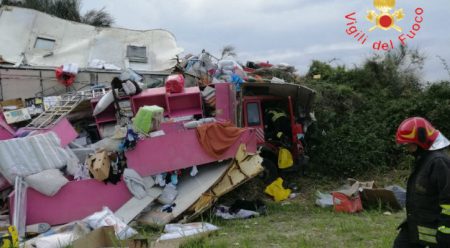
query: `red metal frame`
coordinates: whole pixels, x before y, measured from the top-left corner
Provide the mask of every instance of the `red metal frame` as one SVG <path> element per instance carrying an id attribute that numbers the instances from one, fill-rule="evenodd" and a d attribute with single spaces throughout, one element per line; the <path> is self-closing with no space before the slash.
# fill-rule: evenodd
<path id="1" fill-rule="evenodd" d="M 296 124 L 293 108 L 292 99 L 290 95 L 288 98 L 288 103 L 290 118 L 291 125 L 292 143 L 291 152 L 293 153 L 293 157 L 297 157 L 298 156 L 298 152 L 297 145 L 298 141 L 296 135 L 294 135 L 295 127 L 295 122 Z"/>
<path id="2" fill-rule="evenodd" d="M 277 100 L 284 99 L 279 97 L 273 96 L 250 96 L 244 98 L 242 106 L 243 110 L 243 121 L 244 127 L 257 128 L 262 128 L 264 131 L 264 122 L 261 103 L 264 101 L 273 100 Z M 288 107 L 291 129 L 292 137 L 292 147 L 291 145 L 290 150 L 293 156 L 297 157 L 299 154 L 297 147 L 297 145 L 299 142 L 294 134 L 295 130 L 295 125 L 296 121 L 293 106 L 292 99 L 289 95 L 288 100 Z M 257 126 L 248 126 L 247 103 L 258 103 L 259 109 L 260 114 L 261 124 Z M 258 145 L 266 144 L 269 148 L 274 150 L 278 148 L 277 146 L 269 142 L 262 142 L 258 140 Z"/>

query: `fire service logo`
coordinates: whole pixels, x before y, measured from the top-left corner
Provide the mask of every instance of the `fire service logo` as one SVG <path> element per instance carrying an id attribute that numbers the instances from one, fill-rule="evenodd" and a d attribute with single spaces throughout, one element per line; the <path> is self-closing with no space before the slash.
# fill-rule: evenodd
<path id="1" fill-rule="evenodd" d="M 371 44 L 374 50 L 382 50 L 387 51 L 394 48 L 394 40 L 398 40 L 401 45 L 405 46 L 408 40 L 412 40 L 420 30 L 424 12 L 423 8 L 417 7 L 414 11 L 414 23 L 407 29 L 407 32 L 403 32 L 402 25 L 397 23 L 405 18 L 405 14 L 403 8 L 397 9 L 395 0 L 373 0 L 373 5 L 376 10 L 372 9 L 368 10 L 364 21 L 372 24 L 367 33 L 358 25 L 357 14 L 356 12 L 352 12 L 346 15 L 345 14 L 346 24 L 346 34 L 353 38 L 354 40 L 362 45 Z M 395 34 L 396 38 L 385 41 L 386 40 L 374 40 L 370 41 L 369 36 L 373 30 L 378 30 L 387 31 L 392 30 Z"/>

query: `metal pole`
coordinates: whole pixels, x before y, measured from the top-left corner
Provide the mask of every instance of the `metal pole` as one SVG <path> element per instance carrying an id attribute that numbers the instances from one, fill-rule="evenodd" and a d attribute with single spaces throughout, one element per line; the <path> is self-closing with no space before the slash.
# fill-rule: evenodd
<path id="1" fill-rule="evenodd" d="M 41 94 L 43 98 L 44 95 L 44 90 L 43 81 L 42 74 L 42 70 L 39 70 L 40 85 L 41 89 Z"/>

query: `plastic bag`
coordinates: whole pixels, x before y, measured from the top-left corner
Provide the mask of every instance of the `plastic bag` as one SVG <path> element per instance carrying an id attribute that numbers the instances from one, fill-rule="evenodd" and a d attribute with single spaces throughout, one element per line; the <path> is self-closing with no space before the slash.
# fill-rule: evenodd
<path id="1" fill-rule="evenodd" d="M 156 105 L 152 105 L 150 106 L 146 106 L 140 107 L 133 121 L 134 129 L 139 132 L 141 132 L 145 134 L 147 134 L 151 131 L 160 129 L 160 124 L 162 120 L 163 116 L 164 109 Z"/>
<path id="2" fill-rule="evenodd" d="M 159 202 L 163 204 L 171 204 L 176 198 L 178 194 L 178 191 L 177 191 L 175 186 L 174 185 L 169 183 L 165 187 L 158 199 Z"/>
<path id="3" fill-rule="evenodd" d="M 316 191 L 316 194 L 315 194 L 317 198 L 316 199 L 315 204 L 323 208 L 328 207 L 332 207 L 333 205 L 333 198 L 331 194 L 327 193 L 321 193 L 320 191 Z"/>
<path id="4" fill-rule="evenodd" d="M 123 71 L 119 77 L 120 80 L 123 81 L 130 80 L 136 82 L 141 82 L 143 79 L 143 77 L 138 74 L 134 71 L 132 69 L 128 68 L 124 72 Z"/>
<path id="5" fill-rule="evenodd" d="M 94 213 L 83 220 L 88 223 L 91 228 L 96 229 L 105 226 L 114 226 L 115 233 L 118 239 L 123 240 L 127 239 L 137 234 L 137 232 L 117 217 L 114 214 L 108 207 L 104 207 L 102 211 Z"/>
<path id="6" fill-rule="evenodd" d="M 264 192 L 269 195 L 273 196 L 275 201 L 278 202 L 287 199 L 291 193 L 291 190 L 289 189 L 285 189 L 283 186 L 283 179 L 279 177 L 280 178 L 278 178 L 265 188 Z"/>
<path id="7" fill-rule="evenodd" d="M 183 92 L 184 88 L 184 84 L 185 82 L 184 78 L 182 74 L 177 74 L 173 75 L 169 75 L 166 80 L 165 86 L 166 88 L 166 92 L 171 93 L 179 93 Z"/>
<path id="8" fill-rule="evenodd" d="M 157 241 L 175 239 L 199 234 L 207 232 L 215 231 L 219 229 L 218 227 L 209 223 L 199 222 L 193 222 L 195 223 L 179 224 L 167 224 L 164 229 L 165 234 L 162 235 Z"/>

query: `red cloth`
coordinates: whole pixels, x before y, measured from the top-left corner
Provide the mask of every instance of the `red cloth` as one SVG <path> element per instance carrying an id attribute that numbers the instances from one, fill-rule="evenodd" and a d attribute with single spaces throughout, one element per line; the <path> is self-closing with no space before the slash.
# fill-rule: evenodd
<path id="1" fill-rule="evenodd" d="M 74 82 L 76 77 L 76 75 L 64 72 L 63 70 L 63 66 L 62 66 L 55 68 L 55 73 L 57 80 L 65 86 L 67 87 L 71 86 Z"/>
<path id="2" fill-rule="evenodd" d="M 229 122 L 220 123 L 219 121 L 215 123 L 210 123 L 202 125 L 197 128 L 197 137 L 200 144 L 205 151 L 211 156 L 215 158 L 218 158 L 227 151 L 229 147 L 233 145 L 237 140 L 245 129 L 239 128 L 235 126 Z"/>

